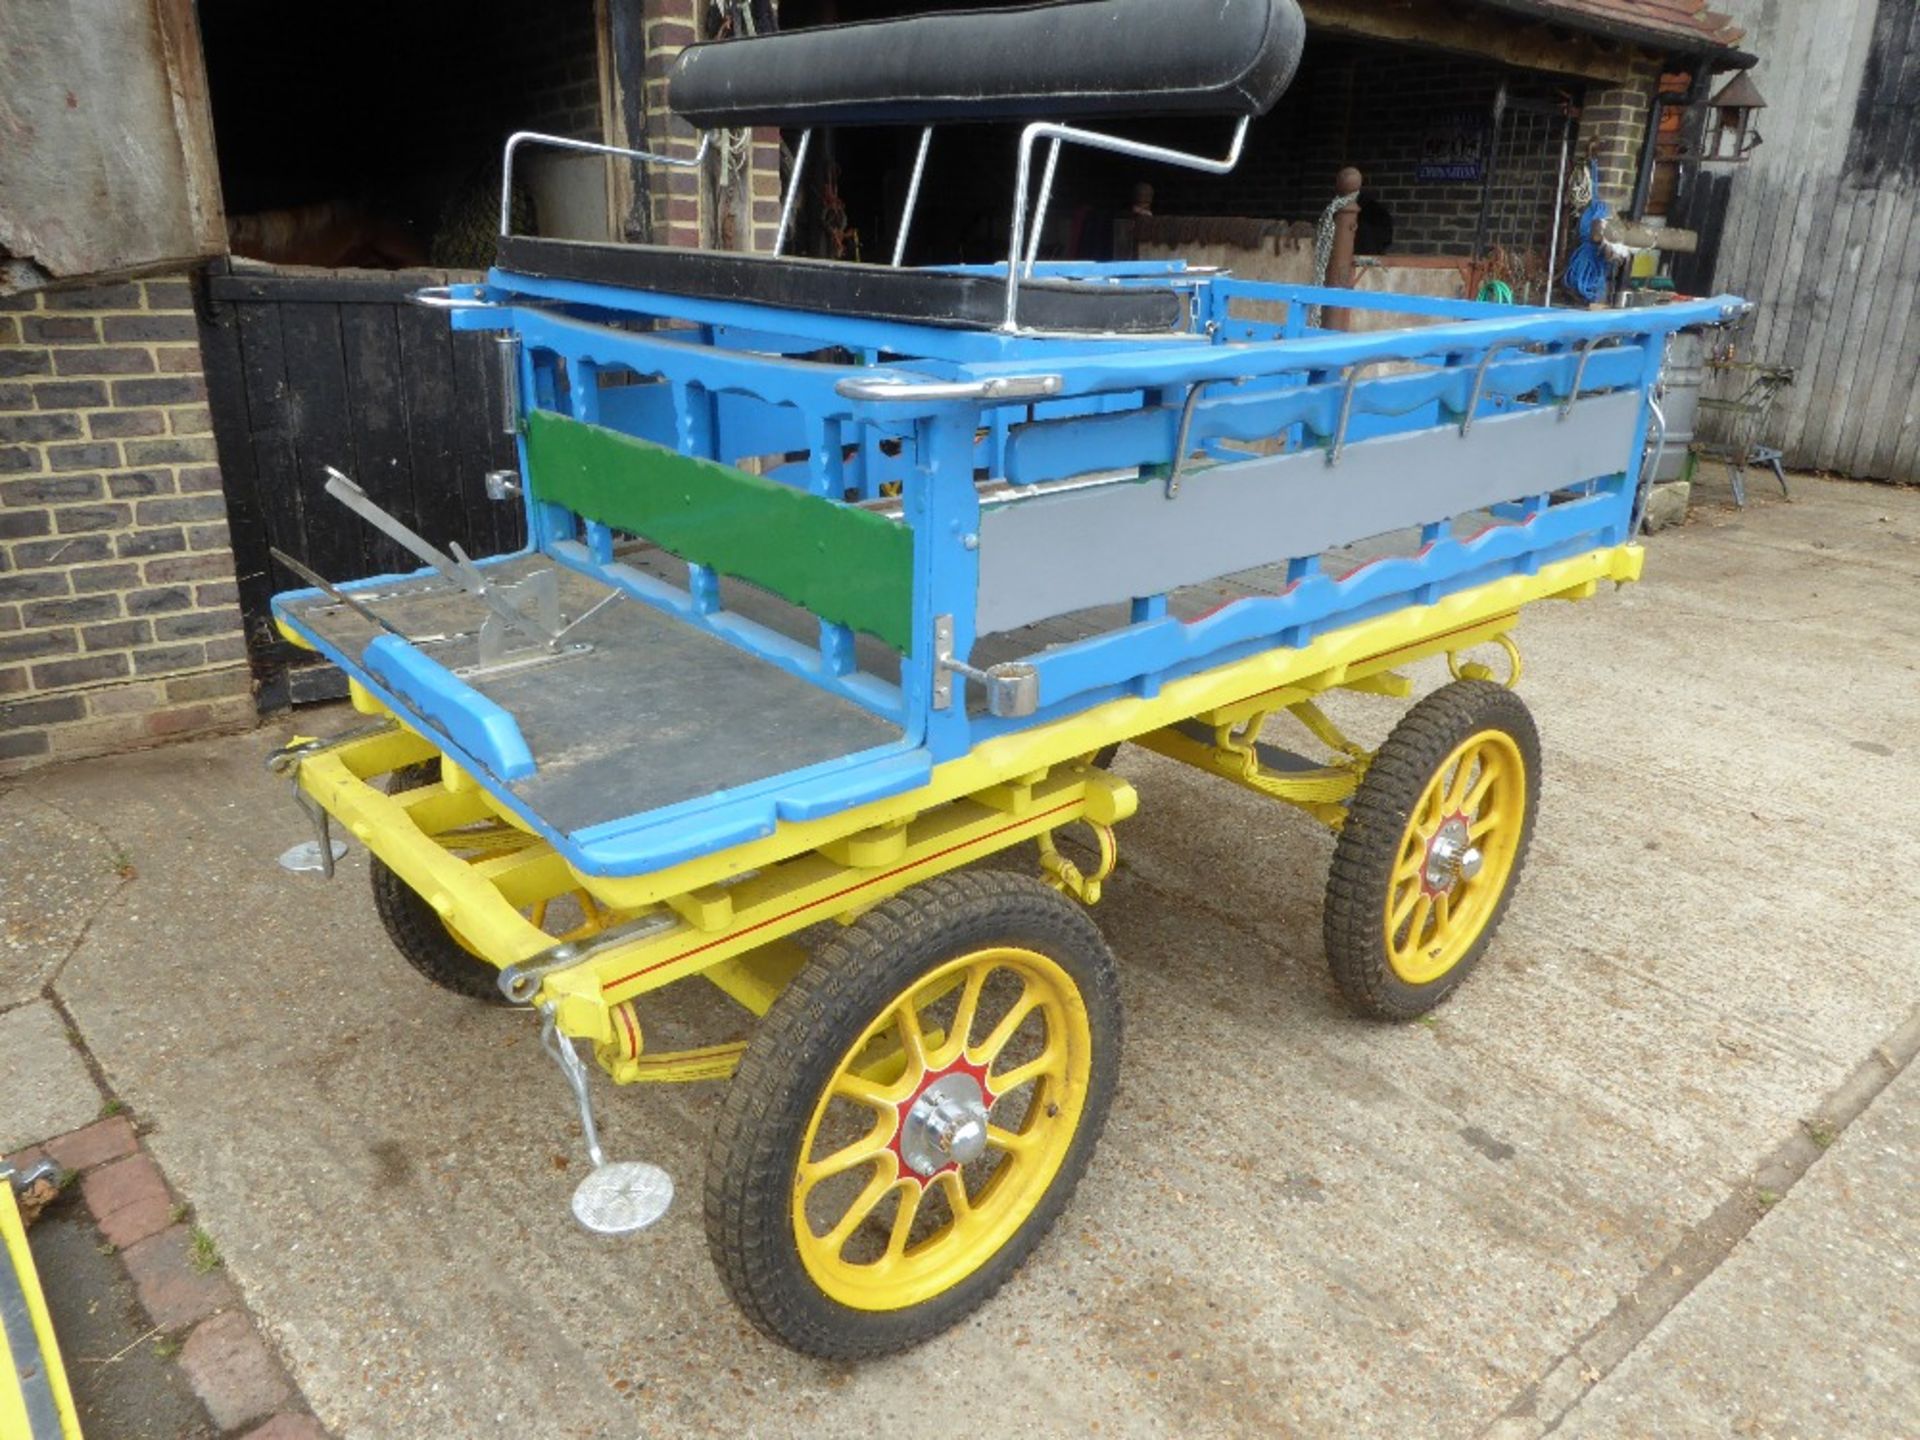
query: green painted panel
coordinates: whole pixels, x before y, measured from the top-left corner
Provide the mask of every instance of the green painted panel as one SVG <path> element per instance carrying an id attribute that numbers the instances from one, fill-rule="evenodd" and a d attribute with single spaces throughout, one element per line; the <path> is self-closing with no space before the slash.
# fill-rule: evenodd
<path id="1" fill-rule="evenodd" d="M 904 652 L 911 646 L 913 540 L 910 529 L 884 517 L 826 500 L 717 462 L 685 456 L 665 447 L 544 410 L 529 414 L 526 433 L 528 465 L 535 497 L 567 507 L 584 518 L 644 537 L 682 558 L 762 587 L 826 619 L 876 636 Z"/>

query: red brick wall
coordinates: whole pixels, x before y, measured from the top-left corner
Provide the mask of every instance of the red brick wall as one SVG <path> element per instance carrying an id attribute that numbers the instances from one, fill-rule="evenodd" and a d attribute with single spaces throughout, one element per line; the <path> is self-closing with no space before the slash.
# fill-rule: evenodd
<path id="1" fill-rule="evenodd" d="M 250 724 L 254 713 L 221 485 L 210 428 L 196 327 L 186 280 L 167 277 L 0 298 L 0 776 L 53 759 L 90 755 Z"/>
<path id="2" fill-rule="evenodd" d="M 745 206 L 720 206 L 715 182 L 721 159 L 711 150 L 704 173 L 656 166 L 650 177 L 654 241 L 658 244 L 771 251 L 780 211 L 779 131 L 765 128 L 753 132 L 745 174 L 729 183 L 746 185 Z M 645 74 L 647 130 L 646 149 L 678 157 L 690 157 L 697 152 L 701 135 L 668 111 L 666 75 L 683 47 L 706 37 L 703 28 L 708 0 L 644 0 L 647 62 Z M 750 213 L 746 235 L 725 213 Z"/>

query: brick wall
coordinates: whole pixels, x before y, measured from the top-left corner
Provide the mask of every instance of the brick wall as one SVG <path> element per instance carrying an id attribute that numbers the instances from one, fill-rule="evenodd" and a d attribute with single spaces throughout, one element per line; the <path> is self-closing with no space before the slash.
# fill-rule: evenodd
<path id="1" fill-rule="evenodd" d="M 518 94 L 516 124 L 520 128 L 594 141 L 602 139 L 597 41 L 593 0 L 566 0 L 562 3 L 510 5 L 499 18 L 502 36 L 498 52 L 508 71 L 500 79 L 514 86 Z"/>
<path id="2" fill-rule="evenodd" d="M 244 727 L 254 715 L 220 475 L 216 465 L 189 289 L 181 277 L 0 297 L 0 776 L 43 762 L 135 747 L 178 736 Z"/>
<path id="3" fill-rule="evenodd" d="M 729 178 L 724 196 L 716 182 L 721 158 L 711 153 L 704 173 L 658 167 L 650 173 L 653 239 L 658 244 L 768 252 L 773 248 L 781 207 L 780 132 L 773 128 L 752 131 L 743 172 Z M 707 0 L 644 0 L 646 61 L 645 82 L 646 149 L 678 157 L 690 157 L 697 152 L 700 136 L 692 127 L 670 113 L 667 104 L 667 72 L 683 47 L 703 38 Z"/>
<path id="4" fill-rule="evenodd" d="M 1599 160 L 1602 196 L 1621 213 L 1628 211 L 1636 188 L 1650 110 L 1663 66 L 1652 55 L 1635 58 L 1629 79 L 1617 87 L 1590 92 L 1582 120 L 1575 154 Z"/>
<path id="5" fill-rule="evenodd" d="M 1395 219 L 1395 253 L 1414 255 L 1464 254 L 1472 248 L 1481 208 L 1482 181 L 1422 179 L 1418 173 L 1432 142 L 1461 129 L 1471 132 L 1471 117 L 1483 117 L 1489 127 L 1479 140 L 1483 160 L 1495 96 L 1503 80 L 1513 100 L 1552 101 L 1564 94 L 1578 101 L 1582 82 L 1458 56 L 1402 47 L 1357 44 L 1314 38 L 1311 42 L 1298 80 L 1277 109 L 1253 127 L 1241 166 L 1230 176 L 1212 180 L 1190 172 L 1133 170 L 1156 185 L 1156 211 L 1168 215 L 1234 215 L 1313 222 L 1333 197 L 1334 176 L 1342 166 L 1355 165 Z M 1528 185 L 1543 177 L 1549 194 L 1558 170 L 1558 145 L 1502 154 L 1497 180 Z"/>

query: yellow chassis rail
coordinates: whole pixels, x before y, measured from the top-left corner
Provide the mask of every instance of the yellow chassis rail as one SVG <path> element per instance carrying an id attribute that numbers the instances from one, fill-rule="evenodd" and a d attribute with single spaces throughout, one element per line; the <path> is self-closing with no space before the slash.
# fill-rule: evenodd
<path id="1" fill-rule="evenodd" d="M 1138 800 L 1130 785 L 1095 768 L 1089 758 L 1114 741 L 1133 741 L 1292 804 L 1337 827 L 1367 761 L 1310 702 L 1338 687 L 1401 695 L 1411 687 L 1395 668 L 1433 655 L 1458 653 L 1508 636 L 1523 606 L 1542 599 L 1587 599 L 1601 583 L 1637 580 L 1644 560 L 1639 546 L 1598 551 L 1330 633 L 1300 649 L 1277 649 L 1165 685 L 1155 697 L 1120 699 L 1051 725 L 987 742 L 937 770 L 921 789 L 816 821 L 781 825 L 774 835 L 645 876 L 582 876 L 447 760 L 440 783 L 389 796 L 378 778 L 441 754 L 434 743 L 400 727 L 302 754 L 294 771 L 296 785 L 416 890 L 469 949 L 501 969 L 539 964 L 520 997 L 553 1008 L 562 1033 L 593 1041 L 602 1066 L 618 1081 L 708 1078 L 729 1073 L 741 1047 L 733 1043 L 656 1057 L 646 1052 L 633 999 L 690 976 L 702 975 L 756 1015 L 765 1012 L 800 962 L 787 936 L 826 919 L 845 921 L 909 886 L 1025 841 L 1039 842 L 1043 870 L 1054 884 L 1092 904 L 1113 862 L 1112 826 L 1134 813 Z M 1264 717 L 1283 709 L 1294 712 L 1339 758 L 1323 770 L 1274 772 L 1263 768 L 1252 746 Z M 1083 874 L 1051 843 L 1054 832 L 1077 823 L 1092 827 L 1101 861 Z M 585 919 L 563 938 L 541 927 L 550 903 L 572 895 Z M 1212 728 L 1212 744 L 1175 728 L 1185 721 Z M 386 712 L 357 686 L 354 703 L 369 714 Z"/>

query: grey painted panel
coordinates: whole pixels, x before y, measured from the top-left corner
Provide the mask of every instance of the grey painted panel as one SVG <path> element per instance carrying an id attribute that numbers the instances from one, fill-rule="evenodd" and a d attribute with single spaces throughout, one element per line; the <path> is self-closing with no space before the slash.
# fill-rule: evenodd
<path id="1" fill-rule="evenodd" d="M 1329 465 L 1322 449 L 1238 462 L 1188 474 L 1176 499 L 1168 500 L 1164 481 L 1124 482 L 991 505 L 982 514 L 977 631 L 987 634 L 1093 606 L 1158 594 L 1246 570 L 1627 470 L 1641 405 L 1638 390 L 1582 399 L 1563 422 L 1555 407 L 1479 420 L 1465 439 L 1451 426 L 1351 444 L 1337 468 Z"/>

